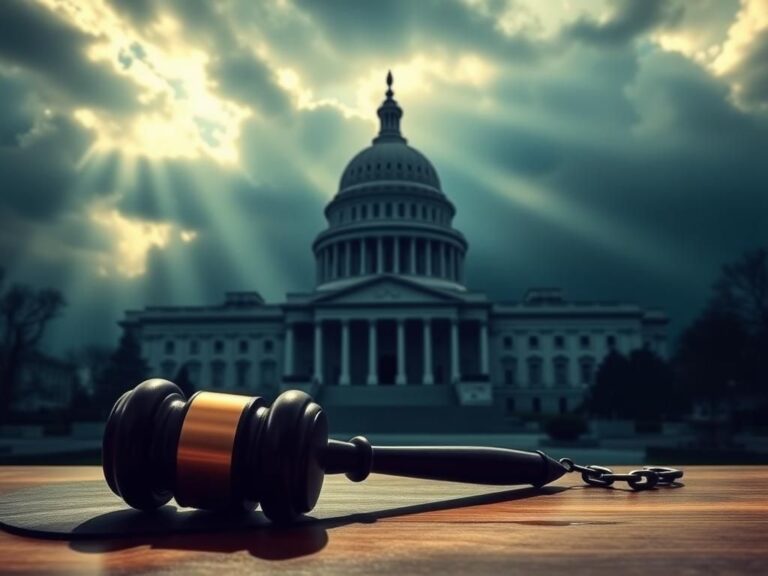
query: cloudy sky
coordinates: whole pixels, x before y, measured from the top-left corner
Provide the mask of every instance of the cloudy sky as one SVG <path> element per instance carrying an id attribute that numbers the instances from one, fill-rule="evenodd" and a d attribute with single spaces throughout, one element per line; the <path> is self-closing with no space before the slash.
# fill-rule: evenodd
<path id="1" fill-rule="evenodd" d="M 404 0 L 385 2 L 286 0 L 199 1 L 105 0 L 1 0 L 0 5 L 0 261 L 11 280 L 62 289 L 70 305 L 51 331 L 49 345 L 60 352 L 90 342 L 112 342 L 123 310 L 151 304 L 219 303 L 225 290 L 258 289 L 269 301 L 281 301 L 285 292 L 311 289 L 314 275 L 310 243 L 323 226 L 322 208 L 335 193 L 344 164 L 373 137 L 387 69 L 392 69 L 406 137 L 432 159 L 458 212 L 456 224 L 469 239 L 468 284 L 498 300 L 516 300 L 531 286 L 562 286 L 573 299 L 630 301 L 666 308 L 679 328 L 703 303 L 719 266 L 749 248 L 768 244 L 768 0 Z"/>

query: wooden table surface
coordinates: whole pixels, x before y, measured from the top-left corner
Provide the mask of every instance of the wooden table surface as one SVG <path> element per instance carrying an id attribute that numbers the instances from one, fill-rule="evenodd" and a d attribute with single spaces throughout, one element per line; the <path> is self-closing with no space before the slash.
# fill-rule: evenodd
<path id="1" fill-rule="evenodd" d="M 252 572 L 256 573 L 341 574 L 604 574 L 768 574 L 768 467 L 686 467 L 685 487 L 641 492 L 581 487 L 578 475 L 566 475 L 546 495 L 524 488 L 499 501 L 460 499 L 434 506 L 416 506 L 392 513 L 296 527 L 213 534 L 188 534 L 82 542 L 40 540 L 0 532 L 0 573 L 150 573 L 179 574 Z M 98 467 L 0 467 L 0 493 L 52 482 L 94 480 L 102 476 Z M 444 484 L 372 475 L 364 484 L 350 484 L 342 477 L 328 477 L 325 490 L 349 491 L 351 503 L 362 494 L 375 495 L 377 491 L 408 494 L 411 502 L 416 492 L 439 502 Z"/>

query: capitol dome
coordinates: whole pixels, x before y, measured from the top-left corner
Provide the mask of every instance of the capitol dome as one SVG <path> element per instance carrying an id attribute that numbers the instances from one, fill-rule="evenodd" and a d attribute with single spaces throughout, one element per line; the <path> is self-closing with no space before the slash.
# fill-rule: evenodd
<path id="1" fill-rule="evenodd" d="M 324 210 L 329 227 L 319 234 L 313 246 L 317 262 L 318 289 L 335 288 L 375 275 L 394 274 L 438 287 L 463 290 L 463 263 L 468 245 L 462 234 L 451 226 L 456 209 L 443 193 L 437 171 L 425 155 L 409 145 L 399 129 L 403 111 L 393 96 L 391 72 L 387 77 L 386 98 L 378 110 L 380 129 L 372 144 L 354 156 L 342 173 L 337 194 Z"/>
<path id="2" fill-rule="evenodd" d="M 379 142 L 365 149 L 359 153 L 349 162 L 342 175 L 339 187 L 339 194 L 351 193 L 364 188 L 372 183 L 401 182 L 423 186 L 424 191 L 441 192 L 440 182 L 436 171 L 429 160 L 420 152 L 406 143 L 404 138 L 402 142 Z"/>

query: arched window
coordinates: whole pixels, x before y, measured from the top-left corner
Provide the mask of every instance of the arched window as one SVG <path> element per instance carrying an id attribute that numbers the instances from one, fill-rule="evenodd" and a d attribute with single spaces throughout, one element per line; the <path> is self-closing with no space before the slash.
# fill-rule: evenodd
<path id="1" fill-rule="evenodd" d="M 272 353 L 274 349 L 274 344 L 272 340 L 268 339 L 265 339 L 263 343 L 263 352 L 266 353 Z"/>
<path id="2" fill-rule="evenodd" d="M 542 361 L 540 357 L 536 356 L 532 356 L 527 359 L 528 377 L 528 382 L 531 387 L 538 387 L 542 385 L 543 378 L 542 377 Z"/>
<path id="3" fill-rule="evenodd" d="M 236 386 L 239 388 L 247 388 L 249 383 L 250 371 L 251 366 L 250 362 L 245 360 L 241 360 L 236 363 Z"/>
<path id="4" fill-rule="evenodd" d="M 534 350 L 539 348 L 539 340 L 538 336 L 532 335 L 533 336 L 529 336 L 528 342 L 529 346 L 530 349 Z"/>
<path id="5" fill-rule="evenodd" d="M 556 356 L 553 361 L 554 374 L 555 386 L 569 386 L 569 361 L 567 357 L 563 356 Z"/>
<path id="6" fill-rule="evenodd" d="M 191 355 L 195 355 L 199 354 L 199 341 L 195 339 L 191 339 L 189 343 L 189 352 Z"/>
<path id="7" fill-rule="evenodd" d="M 591 341 L 590 336 L 586 335 L 582 335 L 580 338 L 580 347 L 583 349 L 589 349 L 591 345 Z"/>
<path id="8" fill-rule="evenodd" d="M 215 360 L 211 362 L 211 383 L 212 387 L 216 388 L 220 388 L 224 387 L 226 374 L 226 365 L 224 361 L 220 360 Z"/>
<path id="9" fill-rule="evenodd" d="M 223 353 L 224 349 L 224 342 L 221 340 L 216 340 L 214 343 L 214 353 L 219 354 Z"/>
<path id="10" fill-rule="evenodd" d="M 615 350 L 616 348 L 616 336 L 614 335 L 608 335 L 606 338 L 606 344 L 608 349 L 611 350 Z"/>
<path id="11" fill-rule="evenodd" d="M 276 364 L 274 360 L 263 360 L 260 365 L 260 385 L 267 388 L 275 386 L 276 382 Z"/>
<path id="12" fill-rule="evenodd" d="M 200 388 L 201 364 L 199 361 L 195 360 L 189 362 L 186 364 L 187 372 L 190 384 L 196 389 Z"/>
<path id="13" fill-rule="evenodd" d="M 513 337 L 508 335 L 503 337 L 503 348 L 506 350 L 511 350 L 513 347 Z"/>
<path id="14" fill-rule="evenodd" d="M 239 341 L 239 346 L 238 344 L 239 352 L 242 353 L 247 353 L 249 349 L 249 342 L 244 339 Z"/>
<path id="15" fill-rule="evenodd" d="M 165 354 L 169 355 L 175 353 L 175 342 L 171 340 L 167 340 L 166 342 L 165 340 L 164 348 Z"/>
<path id="16" fill-rule="evenodd" d="M 580 371 L 580 383 L 583 385 L 591 385 L 593 381 L 594 377 L 594 373 L 595 361 L 591 356 L 585 356 L 580 358 L 579 363 Z"/>
<path id="17" fill-rule="evenodd" d="M 503 371 L 504 384 L 508 386 L 517 386 L 517 362 L 516 358 L 512 357 L 505 357 L 502 365 Z"/>

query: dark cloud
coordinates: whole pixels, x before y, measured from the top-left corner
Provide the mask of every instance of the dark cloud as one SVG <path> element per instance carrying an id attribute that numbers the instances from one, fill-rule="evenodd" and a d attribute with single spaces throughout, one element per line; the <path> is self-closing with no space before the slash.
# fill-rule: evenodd
<path id="1" fill-rule="evenodd" d="M 218 52 L 209 68 L 213 80 L 217 82 L 222 93 L 227 97 L 236 100 L 265 114 L 278 114 L 283 115 L 288 112 L 290 105 L 287 95 L 277 84 L 275 74 L 265 62 L 246 47 L 238 47 L 238 49 Z"/>
<path id="2" fill-rule="evenodd" d="M 19 66 L 32 73 L 46 87 L 56 90 L 71 103 L 108 109 L 116 112 L 137 108 L 135 85 L 111 72 L 107 64 L 90 61 L 87 57 L 86 50 L 97 38 L 86 35 L 58 18 L 55 14 L 34 3 L 21 0 L 4 0 L 0 5 L 0 60 L 14 66 Z"/>
<path id="3" fill-rule="evenodd" d="M 614 0 L 613 12 L 607 20 L 603 21 L 596 20 L 592 17 L 583 17 L 567 27 L 564 32 L 566 36 L 594 44 L 608 46 L 620 45 L 632 40 L 662 24 L 666 25 L 674 22 L 682 16 L 684 9 L 683 5 L 667 0 Z"/>
<path id="4" fill-rule="evenodd" d="M 748 48 L 747 53 L 736 69 L 729 75 L 739 86 L 737 93 L 739 100 L 748 106 L 760 109 L 764 112 L 768 112 L 768 29 L 757 36 Z"/>
<path id="5" fill-rule="evenodd" d="M 2 177 L 2 200 L 0 204 L 0 213 L 5 219 L 14 216 L 39 220 L 51 220 L 75 202 L 76 165 L 89 146 L 90 138 L 81 127 L 67 117 L 59 115 L 46 116 L 39 105 L 35 111 L 30 104 L 31 93 L 6 77 L 0 76 L 0 106 L 2 110 L 0 125 L 0 173 Z"/>

